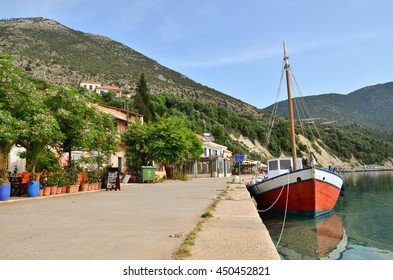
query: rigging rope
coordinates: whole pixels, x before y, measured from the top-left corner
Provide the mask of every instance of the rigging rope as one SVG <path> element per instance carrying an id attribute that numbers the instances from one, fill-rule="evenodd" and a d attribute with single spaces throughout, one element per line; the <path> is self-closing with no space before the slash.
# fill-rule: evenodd
<path id="1" fill-rule="evenodd" d="M 297 91 L 299 94 L 299 99 L 298 97 L 299 102 L 295 99 L 294 98 L 294 102 L 298 116 L 303 136 L 304 135 L 307 139 L 306 134 L 306 132 L 304 128 L 305 122 L 304 120 L 309 119 L 311 119 L 311 114 L 305 101 L 292 69 L 290 69 L 291 76 L 293 81 L 296 86 Z M 318 129 L 315 124 L 315 122 L 311 121 L 312 127 L 311 126 L 307 126 L 309 129 L 311 136 L 314 136 L 314 132 L 316 132 L 317 139 L 321 139 L 321 144 L 326 151 L 328 151 L 328 148 L 322 139 Z M 332 154 L 328 153 L 329 158 L 329 162 L 332 164 L 333 163 L 332 158 Z M 309 145 L 309 143 L 307 143 L 307 148 L 310 154 L 311 149 Z M 303 114 L 303 117 L 301 117 L 301 114 Z M 312 141 L 307 141 L 310 142 Z"/>
<path id="2" fill-rule="evenodd" d="M 278 114 L 277 115 L 278 107 L 278 102 L 281 90 L 282 83 L 284 75 L 284 71 L 285 71 L 284 67 L 284 63 L 283 61 L 282 69 L 279 86 L 277 91 L 275 103 L 274 103 L 270 121 L 269 124 L 268 130 L 266 136 L 265 143 L 265 147 L 267 147 L 270 141 L 271 132 L 272 132 L 275 120 Z"/>

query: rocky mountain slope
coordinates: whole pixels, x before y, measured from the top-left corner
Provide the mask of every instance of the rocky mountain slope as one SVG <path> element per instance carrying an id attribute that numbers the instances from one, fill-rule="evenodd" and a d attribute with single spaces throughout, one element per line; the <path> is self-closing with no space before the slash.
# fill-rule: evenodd
<path id="1" fill-rule="evenodd" d="M 0 20 L 0 51 L 9 53 L 16 57 L 15 64 L 30 71 L 33 75 L 44 78 L 52 84 L 72 84 L 76 85 L 83 80 L 93 80 L 117 86 L 132 92 L 135 88 L 141 73 L 144 73 L 151 92 L 170 92 L 185 98 L 194 98 L 209 101 L 236 111 L 245 112 L 257 112 L 256 108 L 239 100 L 193 81 L 185 76 L 162 65 L 127 46 L 103 36 L 85 33 L 71 29 L 53 20 L 42 18 L 21 18 L 15 19 Z"/>

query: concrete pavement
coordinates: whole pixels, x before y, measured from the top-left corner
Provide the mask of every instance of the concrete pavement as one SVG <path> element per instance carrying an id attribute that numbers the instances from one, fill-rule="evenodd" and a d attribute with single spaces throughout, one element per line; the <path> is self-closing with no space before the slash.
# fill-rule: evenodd
<path id="1" fill-rule="evenodd" d="M 223 200 L 217 205 L 212 218 L 208 219 L 203 225 L 203 229 L 198 235 L 195 244 L 191 250 L 191 256 L 187 259 L 194 260 L 280 260 L 279 255 L 264 224 L 262 223 L 248 192 L 244 184 L 230 184 L 228 191 Z"/>
<path id="2" fill-rule="evenodd" d="M 155 184 L 124 184 L 121 191 L 100 191 L 92 193 L 79 193 L 74 195 L 52 196 L 47 199 L 28 199 L 16 202 L 0 202 L 0 259 L 18 260 L 51 259 L 92 260 L 99 259 L 112 260 L 131 259 L 171 260 L 174 252 L 179 248 L 185 237 L 196 225 L 207 207 L 213 202 L 214 198 L 226 188 L 231 178 L 201 178 L 185 182 L 173 181 Z M 257 223 L 255 207 L 252 211 L 254 215 L 250 217 L 251 210 L 246 210 L 246 214 L 240 214 L 243 210 L 252 206 L 251 200 L 233 200 L 233 207 L 228 204 L 230 200 L 224 200 L 219 203 L 213 216 L 204 225 L 192 252 L 192 259 L 210 259 L 214 258 L 225 259 L 276 259 L 270 237 L 262 223 Z M 220 240 L 223 251 L 231 253 L 215 256 L 210 254 L 215 248 L 206 247 L 202 241 L 209 237 L 213 240 Z M 209 234 L 213 227 L 222 227 L 219 234 Z M 237 234 L 228 235 L 230 230 L 233 234 L 236 227 Z M 236 187 L 231 187 L 235 196 Z M 245 198 L 245 193 L 237 195 Z M 255 250 L 260 253 L 249 254 Z M 224 222 L 230 217 L 229 223 Z"/>

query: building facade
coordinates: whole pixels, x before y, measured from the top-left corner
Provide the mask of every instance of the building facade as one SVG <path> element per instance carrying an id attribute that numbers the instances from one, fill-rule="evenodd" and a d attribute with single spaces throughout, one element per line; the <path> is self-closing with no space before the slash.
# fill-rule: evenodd
<path id="1" fill-rule="evenodd" d="M 209 134 L 205 133 L 207 134 L 201 135 L 197 135 L 198 139 L 201 141 L 204 151 L 199 160 L 188 161 L 185 165 L 184 168 L 185 173 L 190 177 L 227 177 L 231 176 L 231 162 L 232 152 L 229 151 L 226 146 L 221 145 L 214 142 L 214 138 Z"/>

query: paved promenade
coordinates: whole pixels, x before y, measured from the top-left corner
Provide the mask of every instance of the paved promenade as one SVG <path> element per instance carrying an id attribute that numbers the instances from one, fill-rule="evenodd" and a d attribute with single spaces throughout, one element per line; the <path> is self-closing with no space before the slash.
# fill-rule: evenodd
<path id="1" fill-rule="evenodd" d="M 171 260 L 186 236 L 201 219 L 201 216 L 217 195 L 227 187 L 232 178 L 201 178 L 185 182 L 175 181 L 153 184 L 124 184 L 121 191 L 101 191 L 37 198 L 15 199 L 11 201 L 0 202 L 0 259 L 5 260 L 100 260 Z M 231 185 L 228 195 L 233 198 L 220 201 L 212 217 L 205 222 L 192 250 L 192 259 L 278 259 L 278 255 L 266 230 L 256 213 L 244 187 Z M 209 242 L 215 243 L 218 247 L 213 247 Z"/>

